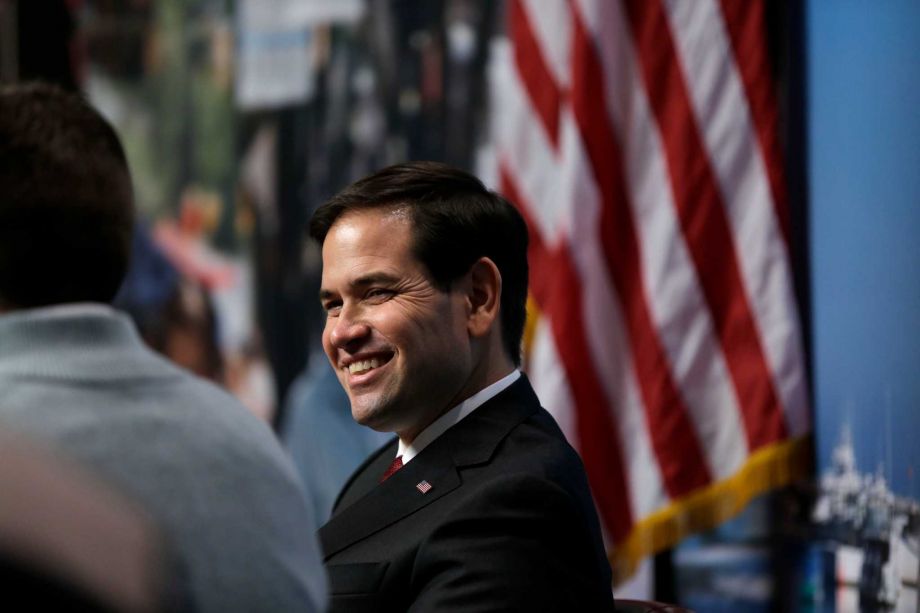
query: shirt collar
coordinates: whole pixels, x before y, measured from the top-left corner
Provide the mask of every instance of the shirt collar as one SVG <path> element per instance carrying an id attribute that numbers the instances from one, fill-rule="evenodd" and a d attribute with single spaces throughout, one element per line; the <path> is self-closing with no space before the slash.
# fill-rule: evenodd
<path id="1" fill-rule="evenodd" d="M 401 439 L 398 444 L 397 456 L 401 456 L 403 464 L 408 463 L 429 444 L 450 428 L 458 423 L 479 407 L 506 389 L 521 376 L 520 370 L 516 369 L 509 374 L 478 392 L 451 409 L 433 422 L 416 437 L 411 444 L 405 445 Z"/>

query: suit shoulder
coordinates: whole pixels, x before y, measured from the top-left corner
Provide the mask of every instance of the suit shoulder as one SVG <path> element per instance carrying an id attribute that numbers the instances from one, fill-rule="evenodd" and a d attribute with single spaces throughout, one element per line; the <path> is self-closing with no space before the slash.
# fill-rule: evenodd
<path id="1" fill-rule="evenodd" d="M 512 428 L 498 444 L 488 462 L 460 469 L 464 485 L 466 503 L 474 502 L 477 497 L 513 505 L 526 505 L 535 502 L 541 505 L 553 500 L 559 502 L 558 511 L 592 518 L 596 518 L 590 487 L 584 467 L 579 455 L 567 441 L 550 415 L 541 407 L 535 412 Z"/>
<path id="2" fill-rule="evenodd" d="M 465 485 L 463 497 L 466 501 L 457 507 L 471 506 L 476 507 L 482 505 L 489 507 L 515 507 L 539 509 L 541 513 L 553 510 L 571 510 L 578 506 L 569 504 L 572 498 L 566 488 L 555 480 L 530 472 L 512 470 L 499 473 L 489 478 L 482 478 Z"/>
<path id="3" fill-rule="evenodd" d="M 597 521 L 589 500 L 555 481 L 526 472 L 511 472 L 478 482 L 464 491 L 421 543 L 416 560 L 419 577 L 430 577 L 431 588 L 427 586 L 421 599 L 438 602 L 440 585 L 451 579 L 435 573 L 435 569 L 462 568 L 463 583 L 476 583 L 480 577 L 498 577 L 490 587 L 508 610 L 608 610 L 610 602 L 610 567 L 605 554 Z"/>
<path id="4" fill-rule="evenodd" d="M 567 440 L 550 414 L 541 407 L 530 416 L 511 429 L 497 450 L 495 460 L 500 464 L 508 463 L 512 466 L 518 465 L 539 471 L 547 476 L 551 476 L 558 470 L 584 472 L 584 466 L 578 453 Z"/>

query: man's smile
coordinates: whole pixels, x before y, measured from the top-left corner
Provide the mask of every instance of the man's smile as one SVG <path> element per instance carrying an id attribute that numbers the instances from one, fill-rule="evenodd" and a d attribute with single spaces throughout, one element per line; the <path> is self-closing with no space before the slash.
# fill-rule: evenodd
<path id="1" fill-rule="evenodd" d="M 349 359 L 342 362 L 341 368 L 350 375 L 357 376 L 366 374 L 388 363 L 394 355 L 393 351 L 375 355 Z"/>
<path id="2" fill-rule="evenodd" d="M 347 369 L 350 374 L 360 374 L 375 368 L 379 367 L 381 363 L 379 359 L 375 358 L 372 359 L 355 362 L 349 365 Z"/>

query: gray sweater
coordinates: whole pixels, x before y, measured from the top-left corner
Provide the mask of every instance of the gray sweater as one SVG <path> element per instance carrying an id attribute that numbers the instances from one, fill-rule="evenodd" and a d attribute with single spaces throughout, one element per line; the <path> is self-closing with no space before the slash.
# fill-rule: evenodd
<path id="1" fill-rule="evenodd" d="M 129 319 L 102 305 L 68 306 L 15 312 L 0 316 L 0 428 L 22 432 L 86 466 L 138 502 L 160 525 L 178 553 L 197 610 L 219 612 L 242 611 L 320 611 L 326 603 L 326 585 L 309 509 L 292 466 L 270 430 L 228 394 L 167 362 L 144 346 Z"/>

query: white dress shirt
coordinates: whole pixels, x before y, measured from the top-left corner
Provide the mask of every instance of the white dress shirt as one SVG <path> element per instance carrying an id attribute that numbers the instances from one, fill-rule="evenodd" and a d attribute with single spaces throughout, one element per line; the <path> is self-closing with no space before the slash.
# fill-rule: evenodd
<path id="1" fill-rule="evenodd" d="M 416 437 L 411 444 L 407 445 L 400 439 L 398 445 L 397 456 L 401 456 L 403 465 L 407 464 L 430 443 L 470 414 L 476 409 L 506 389 L 521 376 L 520 370 L 516 369 L 509 374 L 478 392 L 451 409 L 433 422 Z"/>

